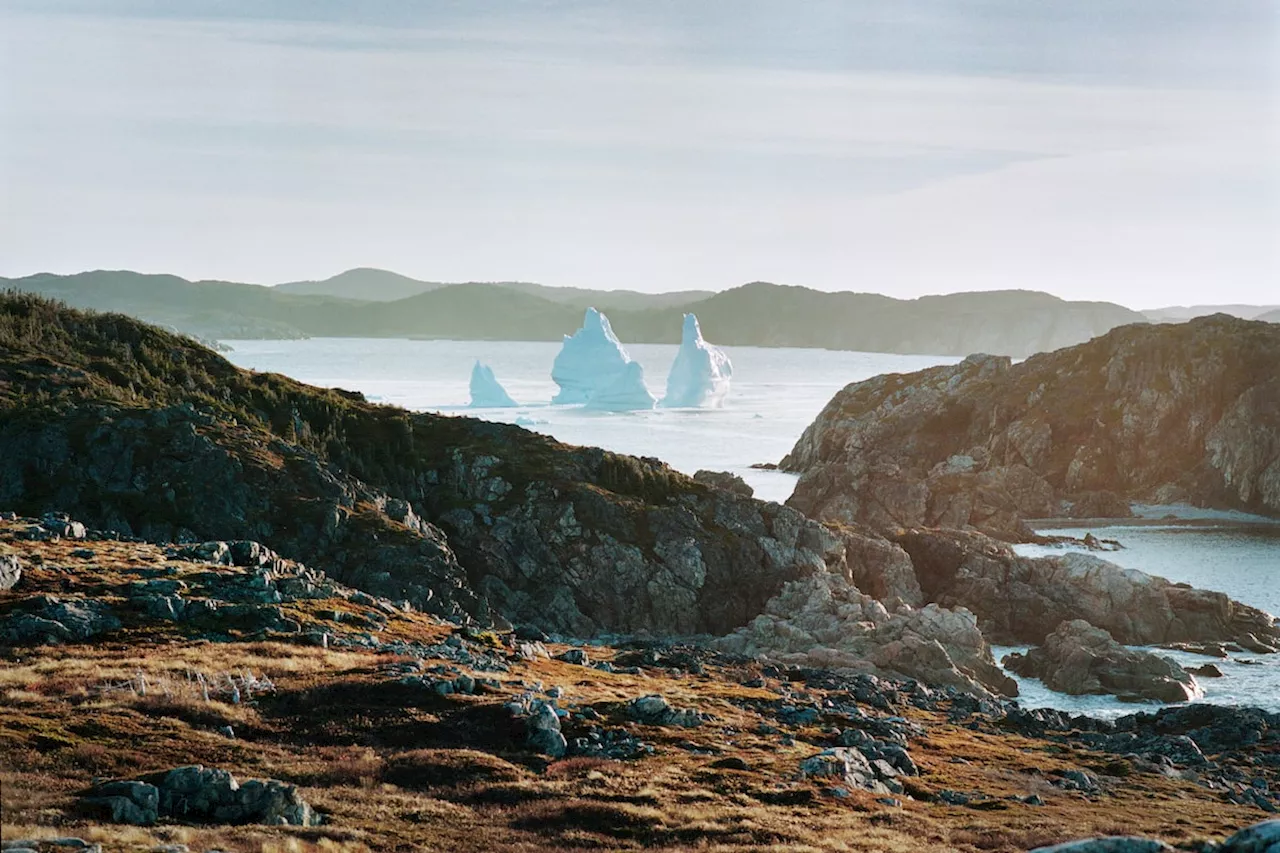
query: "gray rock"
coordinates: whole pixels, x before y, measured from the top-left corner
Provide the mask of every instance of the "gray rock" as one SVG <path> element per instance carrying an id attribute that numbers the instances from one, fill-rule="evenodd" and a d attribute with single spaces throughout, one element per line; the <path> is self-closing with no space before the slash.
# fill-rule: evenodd
<path id="1" fill-rule="evenodd" d="M 1011 670 L 1025 676 L 1039 678 L 1050 688 L 1073 695 L 1114 694 L 1122 697 L 1167 702 L 1182 702 L 1202 695 L 1195 678 L 1170 658 L 1124 647 L 1113 640 L 1106 631 L 1092 626 L 1081 619 L 1063 623 L 1042 644 L 1026 653 L 1007 655 L 1003 662 Z"/>
<path id="2" fill-rule="evenodd" d="M 732 653 L 766 657 L 784 664 L 871 673 L 896 674 L 919 679 L 931 685 L 951 686 L 978 695 L 997 693 L 1016 696 L 1017 686 L 996 664 L 974 616 L 965 609 L 951 610 L 932 604 L 920 609 L 903 608 L 892 613 L 880 602 L 856 589 L 840 574 L 822 573 L 789 584 L 746 626 L 714 642 L 715 647 Z"/>
<path id="3" fill-rule="evenodd" d="M 631 700 L 624 709 L 628 718 L 647 725 L 666 726 L 697 727 L 703 724 L 705 717 L 692 709 L 677 709 L 672 707 L 663 696 L 653 694 Z"/>
<path id="4" fill-rule="evenodd" d="M 556 656 L 556 659 L 572 664 L 583 666 L 590 666 L 590 659 L 588 654 L 585 650 L 577 648 L 571 648 Z"/>
<path id="5" fill-rule="evenodd" d="M 194 765 L 154 774 L 142 780 L 111 781 L 94 787 L 81 802 L 85 808 L 108 817 L 111 822 L 150 825 L 161 817 L 204 823 L 313 826 L 321 823 L 320 818 L 298 794 L 294 786 L 275 780 L 249 780 L 242 785 L 228 771 Z"/>
<path id="6" fill-rule="evenodd" d="M 1176 325 L 1131 324 L 1084 343 L 1014 363 L 1008 358 L 984 355 L 906 375 L 883 375 L 845 387 L 827 405 L 779 466 L 802 475 L 789 502 L 815 518 L 888 530 L 897 527 L 972 527 L 1022 536 L 1024 519 L 1060 514 L 1067 506 L 1129 514 L 1128 501 L 1180 502 L 1280 516 L 1280 467 L 1273 464 L 1280 441 L 1280 381 L 1273 368 L 1280 360 L 1280 329 L 1218 315 Z"/>
<path id="7" fill-rule="evenodd" d="M 52 596 L 37 596 L 23 605 L 35 611 L 15 611 L 0 619 L 0 644 L 23 645 L 54 644 L 87 640 L 107 632 L 119 629 L 121 625 L 108 604 L 94 599 L 65 599 Z"/>
<path id="8" fill-rule="evenodd" d="M 554 758 L 563 757 L 567 748 L 567 742 L 561 731 L 560 719 L 553 705 L 547 702 L 535 701 L 530 706 L 529 715 L 525 718 L 527 743 L 536 751 Z"/>
<path id="9" fill-rule="evenodd" d="M 800 762 L 799 771 L 803 777 L 841 780 L 848 787 L 885 794 L 893 793 L 878 780 L 876 772 L 862 752 L 841 746 L 825 750 Z"/>
<path id="10" fill-rule="evenodd" d="M 1280 820 L 1271 820 L 1256 824 L 1241 830 L 1230 837 L 1217 849 L 1216 853 L 1280 853 Z"/>
<path id="11" fill-rule="evenodd" d="M 1232 600 L 1222 593 L 1195 589 L 1134 570 L 1124 569 L 1089 553 L 1069 552 L 1061 556 L 1035 558 L 1018 556 L 1008 545 L 974 531 L 908 529 L 887 533 L 888 538 L 902 546 L 909 555 L 922 587 L 930 590 L 930 598 L 945 607 L 964 607 L 975 614 L 987 639 L 1004 644 L 1039 644 L 1063 622 L 1079 619 L 1107 631 L 1117 642 L 1127 645 L 1152 645 L 1181 642 L 1229 642 L 1251 637 L 1276 643 L 1278 634 L 1269 614 Z"/>
<path id="12" fill-rule="evenodd" d="M 8 590 L 14 588 L 20 580 L 22 575 L 22 564 L 16 555 L 0 554 L 0 591 Z"/>

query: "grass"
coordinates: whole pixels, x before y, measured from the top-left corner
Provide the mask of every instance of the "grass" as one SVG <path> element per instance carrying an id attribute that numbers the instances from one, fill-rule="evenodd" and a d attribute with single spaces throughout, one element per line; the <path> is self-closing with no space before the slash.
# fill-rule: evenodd
<path id="1" fill-rule="evenodd" d="M 738 682 L 762 674 L 758 665 L 710 666 L 702 677 L 645 668 L 641 675 L 602 672 L 553 660 L 515 661 L 496 692 L 446 697 L 400 685 L 384 668 L 404 659 L 385 654 L 297 644 L 280 637 L 218 644 L 193 638 L 176 625 L 144 626 L 128 623 L 120 633 L 95 643 L 23 650 L 0 660 L 0 800 L 3 838 L 75 835 L 124 851 L 148 850 L 161 843 L 250 851 L 541 850 L 692 850 L 987 851 L 1002 853 L 1123 828 L 1176 841 L 1215 839 L 1264 816 L 1257 810 L 1224 803 L 1217 793 L 1186 781 L 1138 773 L 1124 758 L 994 731 L 949 725 L 942 716 L 907 709 L 929 732 L 910 746 L 923 775 L 907 781 L 917 797 L 890 808 L 865 791 L 834 799 L 817 783 L 796 778 L 798 763 L 830 742 L 820 725 L 791 730 L 793 745 L 756 731 L 766 720 L 747 703 L 776 698 L 777 680 L 750 689 Z M 277 778 L 295 784 L 328 821 L 318 828 L 190 826 L 120 827 L 87 822 L 75 809 L 76 796 L 94 776 L 127 777 L 192 762 L 229 769 L 240 778 Z M 610 727 L 626 729 L 656 746 L 656 755 L 630 762 L 578 757 L 552 761 L 528 752 L 501 705 L 534 682 L 565 687 L 564 705 L 594 708 Z M 57 589 L 67 595 L 118 587 L 160 563 L 180 572 L 239 571 L 164 560 L 160 549 L 138 544 L 95 541 L 93 561 L 71 561 L 72 543 L 13 541 L 0 521 L 0 539 L 22 552 L 30 570 L 19 588 L 0 595 L 0 612 L 25 596 Z M 717 720 L 694 729 L 661 729 L 628 722 L 622 709 L 628 698 L 659 692 L 675 705 L 712 713 Z M 194 687 L 190 673 L 266 676 L 275 687 L 236 704 Z M 391 618 L 382 637 L 438 643 L 454 629 L 419 613 Z M 1071 767 L 1103 774 L 1105 794 L 1085 796 L 1051 786 L 1051 772 Z M 1001 808 L 990 811 L 928 802 L 938 790 L 983 791 Z M 293 604 L 301 621 L 336 606 L 334 599 Z M 998 798 L 1035 793 L 1046 801 L 1039 808 Z M 724 756 L 742 758 L 748 770 L 715 767 Z M 592 659 L 611 660 L 615 650 L 592 647 Z M 149 683 L 146 695 L 131 687 L 141 672 Z M 820 700 L 822 689 L 792 685 Z M 234 740 L 219 732 L 226 724 L 235 728 Z M 479 644 L 496 652 L 496 636 Z"/>

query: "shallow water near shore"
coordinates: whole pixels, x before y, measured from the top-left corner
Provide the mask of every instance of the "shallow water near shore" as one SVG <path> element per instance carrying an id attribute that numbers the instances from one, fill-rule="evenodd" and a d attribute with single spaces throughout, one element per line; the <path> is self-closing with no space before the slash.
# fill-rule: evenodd
<path id="1" fill-rule="evenodd" d="M 778 348 L 726 347 L 735 367 L 731 390 L 722 408 L 711 410 L 661 410 L 613 415 L 548 404 L 556 389 L 549 372 L 560 344 L 545 342 L 430 341 L 320 338 L 300 341 L 232 341 L 228 358 L 238 366 L 281 373 L 311 384 L 361 391 L 371 400 L 411 408 L 517 424 L 571 443 L 660 458 L 688 474 L 702 468 L 734 472 L 748 481 L 761 499 L 785 501 L 794 486 L 795 476 L 750 468 L 753 463 L 779 461 L 836 392 L 847 384 L 887 372 L 910 372 L 959 358 Z M 1250 524 L 1225 513 L 1179 512 L 1198 517 L 1181 523 L 1160 521 L 1167 508 L 1143 508 L 1150 520 L 1142 525 L 1107 524 L 1091 527 L 1055 527 L 1041 532 L 1079 537 L 1089 534 L 1122 542 L 1124 550 L 1098 555 L 1120 565 L 1227 594 L 1246 603 L 1280 615 L 1280 524 Z M 1185 666 L 1215 663 L 1227 677 L 1199 680 L 1208 702 L 1255 705 L 1280 712 L 1280 655 L 1238 654 L 1228 661 L 1162 650 Z M 1057 708 L 1100 716 L 1117 716 L 1158 706 L 1120 703 L 1112 697 L 1072 697 L 1050 691 L 1034 679 L 1019 679 L 1024 706 Z M 520 406 L 507 409 L 467 409 L 469 372 L 476 358 L 486 362 Z M 644 368 L 648 389 L 661 398 L 676 345 L 631 345 L 627 350 Z M 1062 553 L 1061 548 L 1018 546 L 1027 555 Z M 1016 648 L 997 648 L 997 660 Z"/>
<path id="2" fill-rule="evenodd" d="M 1124 547 L 1119 551 L 1096 554 L 1109 562 L 1198 587 L 1224 592 L 1234 599 L 1280 615 L 1280 523 L 1206 523 L 1204 518 L 1191 518 L 1182 523 L 1123 524 L 1089 527 L 1052 527 L 1037 532 L 1081 538 L 1088 532 L 1099 538 L 1118 540 Z M 1280 655 L 1233 654 L 1226 660 L 1164 649 L 1151 650 L 1173 658 L 1186 668 L 1212 663 L 1223 672 L 1224 678 L 1198 678 L 1206 702 L 1257 706 L 1280 713 Z M 1021 691 L 1019 701 L 1026 707 L 1050 707 L 1097 716 L 1118 716 L 1159 706 L 1118 702 L 1114 697 L 1094 696 L 1070 697 L 1047 689 L 1039 680 L 1015 676 Z M 1057 555 L 1069 550 L 1087 551 L 1083 547 L 1020 545 L 1014 549 L 1027 556 Z M 1013 651 L 1025 651 L 1025 647 L 994 647 L 996 660 Z"/>

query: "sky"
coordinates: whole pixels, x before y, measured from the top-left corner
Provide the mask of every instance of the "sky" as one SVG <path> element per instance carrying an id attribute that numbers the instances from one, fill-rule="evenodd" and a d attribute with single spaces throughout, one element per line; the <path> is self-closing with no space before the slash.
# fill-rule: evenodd
<path id="1" fill-rule="evenodd" d="M 267 283 L 327 277 L 354 266 L 375 266 L 435 281 L 522 280 L 554 285 L 642 290 L 721 289 L 756 280 L 908 297 L 961 290 L 1024 288 L 1139 307 L 1210 302 L 1280 303 L 1280 4 L 1270 0 L 632 0 L 626 2 L 331 0 L 0 0 L 0 277 L 106 268 Z"/>

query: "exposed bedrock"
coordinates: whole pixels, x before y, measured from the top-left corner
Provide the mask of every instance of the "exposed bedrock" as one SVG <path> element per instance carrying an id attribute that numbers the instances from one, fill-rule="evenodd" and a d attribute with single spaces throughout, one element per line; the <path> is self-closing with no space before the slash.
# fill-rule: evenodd
<path id="1" fill-rule="evenodd" d="M 1021 557 L 1004 543 L 972 531 L 909 529 L 895 532 L 889 537 L 909 554 L 925 598 L 947 607 L 964 607 L 974 612 L 985 635 L 993 642 L 1038 644 L 1063 622 L 1080 619 L 1105 630 L 1118 642 L 1131 645 L 1155 645 L 1164 643 L 1229 641 L 1261 651 L 1273 650 L 1280 642 L 1280 635 L 1270 614 L 1233 600 L 1222 593 L 1197 589 L 1133 570 L 1124 569 L 1092 555 L 1074 552 L 1042 558 Z"/>
<path id="2" fill-rule="evenodd" d="M 788 584 L 750 624 L 715 642 L 721 650 L 751 655 L 761 655 L 786 664 L 884 674 L 895 673 L 935 685 L 953 686 L 971 693 L 1017 695 L 1017 686 L 996 664 L 971 612 L 961 609 L 951 610 L 932 604 L 920 609 L 905 607 L 891 613 L 880 602 L 858 591 L 843 576 L 825 573 Z"/>

